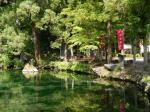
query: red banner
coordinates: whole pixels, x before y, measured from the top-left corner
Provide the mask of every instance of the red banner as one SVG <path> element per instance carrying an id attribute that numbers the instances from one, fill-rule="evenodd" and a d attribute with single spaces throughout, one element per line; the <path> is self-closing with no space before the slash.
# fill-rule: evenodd
<path id="1" fill-rule="evenodd" d="M 124 30 L 120 30 L 122 29 L 118 30 L 117 29 L 117 34 L 118 44 L 118 48 L 119 50 L 123 50 L 124 48 Z"/>

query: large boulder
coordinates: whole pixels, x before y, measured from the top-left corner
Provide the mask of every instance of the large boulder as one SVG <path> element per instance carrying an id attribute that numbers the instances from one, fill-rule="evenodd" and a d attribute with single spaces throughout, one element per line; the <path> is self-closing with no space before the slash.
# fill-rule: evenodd
<path id="1" fill-rule="evenodd" d="M 37 68 L 32 65 L 28 63 L 24 66 L 24 67 L 22 71 L 23 73 L 28 72 L 38 72 Z"/>
<path id="2" fill-rule="evenodd" d="M 112 71 L 118 68 L 118 64 L 104 64 L 104 67 L 108 70 Z"/>

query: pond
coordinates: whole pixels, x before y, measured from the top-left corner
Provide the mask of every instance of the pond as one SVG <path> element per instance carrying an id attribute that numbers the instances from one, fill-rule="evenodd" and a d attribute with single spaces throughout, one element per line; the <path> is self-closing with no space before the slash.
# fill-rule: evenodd
<path id="1" fill-rule="evenodd" d="M 125 112 L 150 112 L 149 100 L 137 87 L 129 83 L 110 81 L 102 79 L 98 79 L 91 75 L 62 72 L 43 72 L 39 74 L 28 74 L 24 75 L 20 72 L 16 72 L 10 71 L 12 72 L 0 72 L 0 112 L 120 112 L 121 109 L 125 109 Z"/>

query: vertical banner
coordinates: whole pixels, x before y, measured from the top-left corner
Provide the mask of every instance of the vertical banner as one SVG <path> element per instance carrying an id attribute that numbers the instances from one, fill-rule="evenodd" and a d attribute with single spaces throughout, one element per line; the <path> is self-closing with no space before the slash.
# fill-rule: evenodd
<path id="1" fill-rule="evenodd" d="M 120 30 L 122 29 L 118 30 L 117 31 L 118 46 L 118 50 L 123 50 L 124 48 L 124 30 Z"/>

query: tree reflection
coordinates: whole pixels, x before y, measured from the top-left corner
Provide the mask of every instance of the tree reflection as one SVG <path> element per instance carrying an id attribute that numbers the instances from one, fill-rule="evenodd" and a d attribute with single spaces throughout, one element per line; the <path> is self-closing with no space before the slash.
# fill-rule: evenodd
<path id="1" fill-rule="evenodd" d="M 29 78 L 24 76 L 20 73 L 7 73 L 9 72 L 1 74 L 0 81 L 1 85 L 0 86 L 0 107 L 2 112 L 16 112 L 14 111 L 23 112 L 39 112 L 43 111 L 58 112 L 118 112 L 120 108 L 120 101 L 124 101 L 126 111 L 129 112 L 137 111 L 140 112 L 149 112 L 149 101 L 135 86 L 130 84 L 110 81 L 105 80 L 105 81 L 102 80 L 98 83 L 93 83 L 93 78 L 85 75 L 79 75 L 71 73 L 61 72 L 57 73 L 53 72 L 44 72 Z"/>

